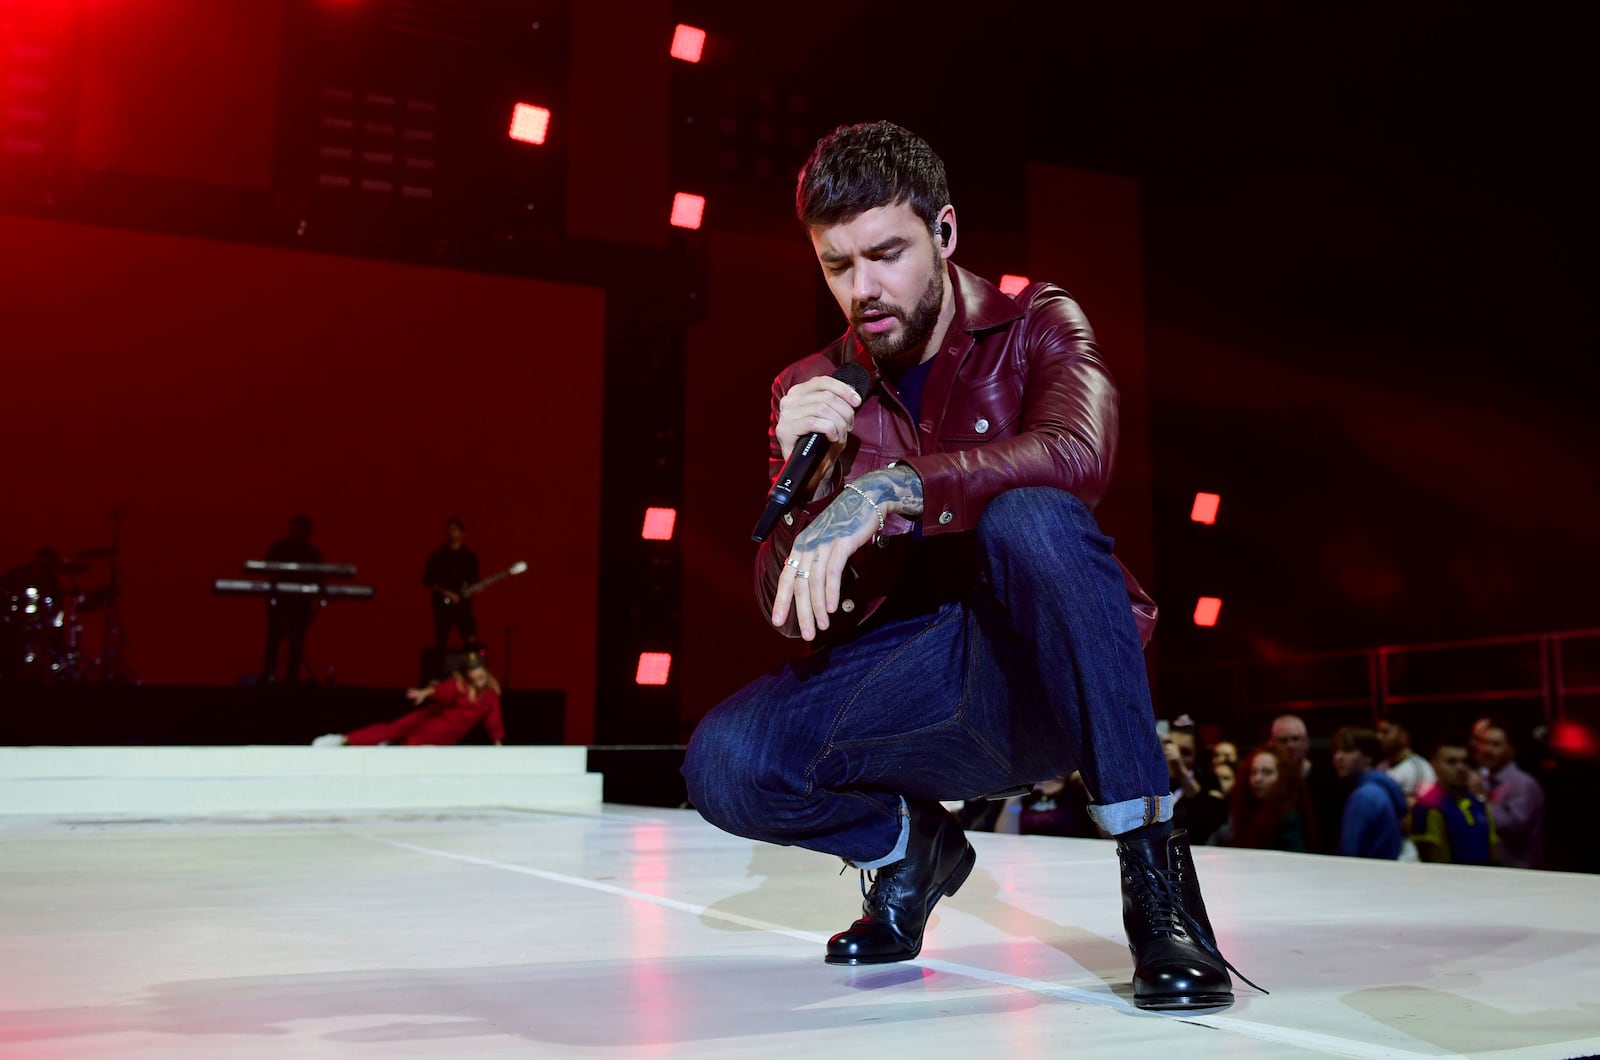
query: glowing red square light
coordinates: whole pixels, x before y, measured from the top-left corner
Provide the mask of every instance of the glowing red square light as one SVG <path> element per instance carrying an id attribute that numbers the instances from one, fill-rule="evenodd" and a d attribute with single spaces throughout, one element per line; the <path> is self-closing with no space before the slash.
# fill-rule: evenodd
<path id="1" fill-rule="evenodd" d="M 514 107 L 509 133 L 510 139 L 535 144 L 544 144 L 551 115 L 550 109 L 526 103 L 517 103 Z"/>
<path id="2" fill-rule="evenodd" d="M 676 509 L 670 508 L 651 507 L 646 509 L 642 532 L 643 539 L 667 541 L 672 538 L 676 517 Z"/>
<path id="3" fill-rule="evenodd" d="M 1193 617 L 1193 621 L 1197 626 L 1212 627 L 1217 624 L 1223 601 L 1219 598 L 1207 597 L 1200 597 L 1197 602 Z"/>
<path id="4" fill-rule="evenodd" d="M 693 63 L 700 61 L 706 37 L 705 30 L 679 23 L 675 28 L 670 54 L 674 58 Z"/>
<path id="5" fill-rule="evenodd" d="M 640 654 L 636 675 L 636 683 L 642 685 L 666 685 L 673 656 L 669 653 L 644 652 Z"/>
<path id="6" fill-rule="evenodd" d="M 1220 495 L 1212 493 L 1197 492 L 1194 501 L 1191 512 L 1191 520 L 1206 525 L 1213 525 L 1216 521 L 1217 514 L 1220 503 Z"/>
<path id="7" fill-rule="evenodd" d="M 706 199 L 702 196 L 681 192 L 675 194 L 670 221 L 673 226 L 697 230 L 701 225 Z"/>
<path id="8" fill-rule="evenodd" d="M 998 285 L 1001 292 L 1013 296 L 1024 290 L 1031 282 L 1028 277 L 1011 274 L 1001 275 Z"/>

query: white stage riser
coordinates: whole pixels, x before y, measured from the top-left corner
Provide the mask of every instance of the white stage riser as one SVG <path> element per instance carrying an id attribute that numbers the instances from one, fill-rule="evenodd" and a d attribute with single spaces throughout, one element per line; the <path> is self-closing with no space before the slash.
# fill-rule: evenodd
<path id="1" fill-rule="evenodd" d="M 178 777 L 425 776 L 476 776 L 484 774 L 581 775 L 586 771 L 587 748 L 580 746 L 504 746 L 341 747 L 321 748 L 286 746 L 160 747 L 0 747 L 0 778 L 79 777 Z"/>
<path id="2" fill-rule="evenodd" d="M 90 814 L 191 815 L 293 811 L 314 812 L 504 808 L 535 810 L 598 810 L 602 800 L 602 776 L 582 773 L 556 776 L 490 774 L 473 776 L 378 776 L 68 778 L 0 779 L 0 813 L 32 815 Z"/>

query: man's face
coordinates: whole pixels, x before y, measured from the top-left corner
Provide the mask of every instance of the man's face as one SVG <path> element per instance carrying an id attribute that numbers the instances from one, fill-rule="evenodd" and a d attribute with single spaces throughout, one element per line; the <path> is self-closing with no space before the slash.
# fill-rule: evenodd
<path id="1" fill-rule="evenodd" d="M 1438 781 L 1447 790 L 1458 794 L 1466 790 L 1471 767 L 1466 747 L 1442 745 L 1433 757 L 1432 762 Z"/>
<path id="2" fill-rule="evenodd" d="M 1342 750 L 1336 748 L 1333 753 L 1333 762 L 1336 774 L 1343 779 L 1361 775 L 1371 769 L 1371 762 L 1358 749 Z"/>
<path id="3" fill-rule="evenodd" d="M 1490 770 L 1499 769 L 1512 759 L 1514 751 L 1503 729 L 1496 727 L 1489 727 L 1482 730 L 1477 739 L 1476 757 L 1479 765 Z"/>
<path id="4" fill-rule="evenodd" d="M 451 547 L 458 547 L 464 542 L 464 530 L 459 524 L 451 523 L 447 525 L 447 540 Z"/>
<path id="5" fill-rule="evenodd" d="M 475 689 L 481 690 L 488 686 L 488 673 L 485 667 L 476 667 L 467 671 L 466 676 L 469 682 Z"/>
<path id="6" fill-rule="evenodd" d="M 1379 722 L 1376 732 L 1383 754 L 1391 760 L 1402 750 L 1406 742 L 1404 730 L 1393 722 L 1387 720 Z"/>
<path id="7" fill-rule="evenodd" d="M 812 241 L 831 293 L 850 322 L 854 336 L 880 366 L 903 370 L 921 361 L 944 306 L 947 276 L 942 255 L 926 223 L 916 215 L 907 201 L 890 206 L 875 207 L 843 223 L 810 229 Z"/>
<path id="8" fill-rule="evenodd" d="M 1272 738 L 1297 765 L 1305 760 L 1309 747 L 1309 740 L 1304 723 L 1298 719 L 1279 719 L 1273 723 L 1271 732 Z"/>
<path id="9" fill-rule="evenodd" d="M 1194 771 L 1196 757 L 1196 739 L 1194 733 L 1183 731 L 1172 731 L 1168 738 L 1178 750 L 1180 758 L 1186 770 Z"/>

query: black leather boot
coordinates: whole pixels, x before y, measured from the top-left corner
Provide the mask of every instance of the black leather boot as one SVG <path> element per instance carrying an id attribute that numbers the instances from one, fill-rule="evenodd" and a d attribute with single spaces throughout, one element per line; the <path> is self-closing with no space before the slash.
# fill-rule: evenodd
<path id="1" fill-rule="evenodd" d="M 845 965 L 888 963 L 913 959 L 920 953 L 926 920 L 941 896 L 956 894 L 975 864 L 975 853 L 956 818 L 938 803 L 907 800 L 910 832 L 905 858 L 878 869 L 863 902 L 863 917 L 828 941 L 826 963 Z"/>
<path id="2" fill-rule="evenodd" d="M 1118 854 L 1121 867 L 1124 924 L 1135 965 L 1133 980 L 1135 1005 L 1145 1010 L 1212 1008 L 1231 1004 L 1233 997 L 1228 963 L 1218 950 L 1195 873 L 1186 831 L 1170 832 L 1170 826 L 1137 836 L 1118 836 Z"/>

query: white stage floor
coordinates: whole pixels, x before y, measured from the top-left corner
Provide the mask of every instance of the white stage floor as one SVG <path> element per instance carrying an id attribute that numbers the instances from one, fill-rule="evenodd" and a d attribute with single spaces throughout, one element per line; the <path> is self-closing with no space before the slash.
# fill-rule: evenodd
<path id="1" fill-rule="evenodd" d="M 866 969 L 833 968 L 821 962 L 823 940 L 858 915 L 858 878 L 824 856 L 754 844 L 719 833 L 690 812 L 609 808 L 598 814 L 463 812 L 282 818 L 113 821 L 0 817 L 0 1055 L 8 1058 L 169 1057 L 240 1058 L 559 1056 L 1149 1057 L 1571 1057 L 1600 1053 L 1600 877 L 1369 862 L 1236 850 L 1198 850 L 1202 883 L 1226 954 L 1272 996 L 1236 984 L 1236 1005 L 1216 1015 L 1141 1014 L 1131 1007 L 1113 847 L 1103 842 L 977 834 L 978 867 L 961 893 L 939 905 L 921 961 Z"/>

